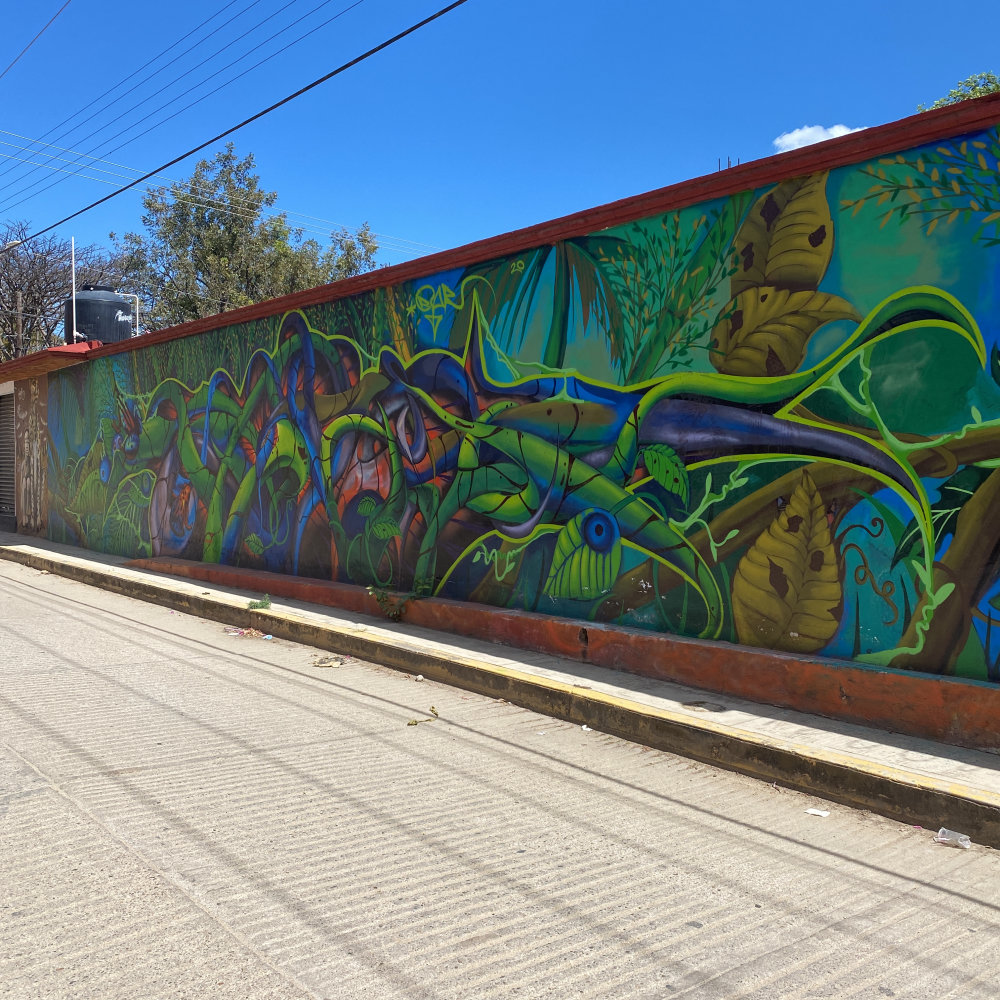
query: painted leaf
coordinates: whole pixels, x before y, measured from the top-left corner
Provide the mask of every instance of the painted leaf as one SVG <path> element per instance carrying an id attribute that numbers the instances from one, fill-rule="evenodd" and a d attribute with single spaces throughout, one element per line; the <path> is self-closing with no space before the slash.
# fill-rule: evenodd
<path id="1" fill-rule="evenodd" d="M 567 523 L 558 535 L 549 573 L 544 589 L 551 597 L 578 599 L 596 599 L 606 594 L 614 584 L 621 567 L 622 548 L 619 528 L 614 518 L 603 510 L 589 509 L 577 515 Z"/>
<path id="2" fill-rule="evenodd" d="M 789 502 L 743 557 L 733 578 L 732 593 L 733 618 L 739 641 L 746 644 L 803 653 L 814 652 L 827 644 L 835 633 L 841 613 L 842 591 L 839 563 L 822 499 L 808 473 L 804 472 Z"/>
<path id="3" fill-rule="evenodd" d="M 792 290 L 817 289 L 830 262 L 833 246 L 833 222 L 826 194 L 827 172 L 782 182 L 757 200 L 749 212 L 734 240 L 738 271 L 731 278 L 731 292 L 733 296 L 754 287 L 766 285 Z"/>
<path id="4" fill-rule="evenodd" d="M 939 499 L 931 505 L 931 521 L 935 552 L 947 534 L 953 534 L 962 509 L 978 488 L 988 477 L 993 470 L 970 465 L 958 471 L 939 487 Z M 914 518 L 907 526 L 897 545 L 892 561 L 893 568 L 902 560 L 918 554 L 921 543 L 921 532 L 917 522 Z"/>
<path id="5" fill-rule="evenodd" d="M 775 377 L 793 372 L 801 365 L 809 338 L 824 324 L 838 320 L 859 321 L 861 317 L 850 303 L 836 296 L 818 291 L 790 291 L 767 286 L 747 290 L 737 296 L 728 315 L 716 325 L 710 345 L 710 358 L 717 370 L 722 374 L 755 377 Z"/>
<path id="6" fill-rule="evenodd" d="M 359 515 L 363 517 L 369 517 L 375 510 L 377 505 L 374 497 L 367 496 L 362 498 L 358 504 L 357 510 Z"/>
<path id="7" fill-rule="evenodd" d="M 83 516 L 104 511 L 107 494 L 107 485 L 102 479 L 99 472 L 91 472 L 85 479 L 74 497 L 71 504 L 67 509 L 72 513 Z"/>
<path id="8" fill-rule="evenodd" d="M 689 481 L 686 468 L 676 452 L 667 445 L 658 443 L 646 446 L 643 450 L 643 461 L 648 472 L 659 485 L 669 492 L 677 496 L 686 507 L 689 497 Z"/>
<path id="9" fill-rule="evenodd" d="M 847 338 L 822 363 L 823 371 L 796 400 L 822 420 L 875 430 L 875 421 L 857 411 L 851 400 L 866 396 L 890 430 L 929 437 L 954 430 L 970 421 L 969 388 L 982 374 L 988 354 L 976 321 L 954 297 L 939 289 L 917 285 L 892 294 L 870 312 Z"/>
<path id="10" fill-rule="evenodd" d="M 244 541 L 245 546 L 250 553 L 255 556 L 259 556 L 263 554 L 264 546 L 262 541 L 258 534 L 252 532 Z"/>
<path id="11" fill-rule="evenodd" d="M 401 533 L 399 524 L 390 516 L 384 515 L 371 522 L 371 530 L 374 537 L 381 540 L 386 540 L 398 535 Z"/>

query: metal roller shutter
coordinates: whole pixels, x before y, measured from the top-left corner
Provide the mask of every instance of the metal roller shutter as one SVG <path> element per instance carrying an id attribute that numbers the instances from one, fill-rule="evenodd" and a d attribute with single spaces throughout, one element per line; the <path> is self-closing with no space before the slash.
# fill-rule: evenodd
<path id="1" fill-rule="evenodd" d="M 14 396 L 10 394 L 0 396 L 0 530 L 16 531 L 15 490 L 15 445 L 14 422 Z"/>

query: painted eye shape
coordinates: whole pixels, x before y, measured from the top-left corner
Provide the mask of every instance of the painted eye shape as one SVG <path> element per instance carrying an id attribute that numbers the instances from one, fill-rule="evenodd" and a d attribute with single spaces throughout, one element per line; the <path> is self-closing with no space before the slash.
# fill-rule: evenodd
<path id="1" fill-rule="evenodd" d="M 617 527 L 612 517 L 603 511 L 593 511 L 584 518 L 581 527 L 583 537 L 587 545 L 598 552 L 605 552 L 611 549 L 618 535 Z"/>
<path id="2" fill-rule="evenodd" d="M 106 456 L 100 461 L 99 472 L 101 481 L 105 483 L 109 482 L 111 471 L 111 462 Z"/>

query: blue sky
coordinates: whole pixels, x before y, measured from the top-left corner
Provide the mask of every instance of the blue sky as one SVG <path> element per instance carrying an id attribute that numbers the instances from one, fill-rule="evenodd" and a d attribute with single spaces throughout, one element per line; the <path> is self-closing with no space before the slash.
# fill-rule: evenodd
<path id="1" fill-rule="evenodd" d="M 775 153 L 774 139 L 801 128 L 868 127 L 907 116 L 976 71 L 999 70 L 1000 5 L 980 4 L 971 23 L 950 17 L 940 3 L 848 1 L 832 6 L 798 2 L 677 4 L 652 0 L 470 0 L 463 7 L 235 135 L 238 152 L 254 152 L 264 185 L 279 192 L 279 206 L 297 223 L 325 232 L 331 222 L 355 227 L 367 220 L 384 241 L 380 261 L 392 264 L 715 171 L 719 162 L 755 159 Z M 87 173 L 118 185 L 131 170 L 147 171 L 254 113 L 443 6 L 444 0 L 365 0 L 322 27 L 355 0 L 175 0 L 167 5 L 108 0 L 72 0 L 0 82 L 0 220 L 24 219 L 39 230 L 112 190 L 114 186 L 81 176 L 71 154 L 25 141 L 36 138 L 113 162 L 89 161 Z M 139 229 L 140 193 L 130 192 L 88 213 L 57 231 L 82 242 L 106 243 L 108 232 Z M 1 73 L 66 0 L 33 0 L 6 6 L 0 48 Z M 142 137 L 138 134 L 268 56 L 268 61 Z M 198 156 L 166 171 L 172 179 L 189 175 Z M 218 11 L 219 15 L 161 58 L 159 54 Z M 25 179 L 26 166 L 8 156 L 48 163 Z M 120 87 L 115 86 L 150 60 L 153 64 Z"/>

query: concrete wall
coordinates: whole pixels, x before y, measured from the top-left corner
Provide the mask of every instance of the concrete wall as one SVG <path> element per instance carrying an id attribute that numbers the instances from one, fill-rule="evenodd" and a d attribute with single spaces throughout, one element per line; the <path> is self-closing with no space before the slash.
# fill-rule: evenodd
<path id="1" fill-rule="evenodd" d="M 730 175 L 757 178 L 753 186 L 699 201 L 689 193 L 614 207 L 614 222 L 560 238 L 489 255 L 348 294 L 336 286 L 215 329 L 180 330 L 48 377 L 48 537 L 106 551 L 217 562 L 904 669 L 1000 682 L 1000 578 L 1000 361 L 997 299 L 1000 264 L 1000 135 L 990 127 L 791 177 L 786 164 Z M 830 149 L 861 149 L 854 137 Z"/>

